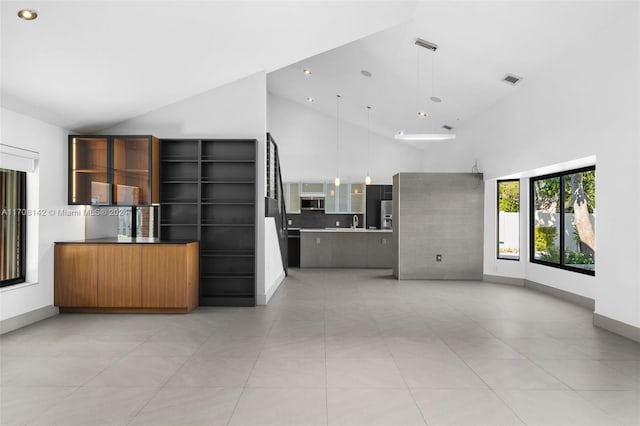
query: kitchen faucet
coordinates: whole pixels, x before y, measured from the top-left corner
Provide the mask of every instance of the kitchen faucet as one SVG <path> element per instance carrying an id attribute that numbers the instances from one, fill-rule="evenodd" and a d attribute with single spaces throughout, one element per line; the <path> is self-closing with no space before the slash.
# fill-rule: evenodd
<path id="1" fill-rule="evenodd" d="M 354 229 L 358 227 L 358 224 L 359 220 L 357 215 L 354 215 L 352 219 L 352 228 Z"/>

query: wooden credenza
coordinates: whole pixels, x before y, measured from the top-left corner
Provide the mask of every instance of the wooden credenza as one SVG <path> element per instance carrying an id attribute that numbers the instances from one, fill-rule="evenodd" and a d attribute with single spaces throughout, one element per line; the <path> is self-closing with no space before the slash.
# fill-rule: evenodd
<path id="1" fill-rule="evenodd" d="M 198 307 L 199 246 L 197 242 L 180 243 L 150 242 L 139 243 L 133 242 L 111 242 L 107 240 L 88 240 L 84 242 L 59 242 L 55 244 L 54 303 L 63 312 L 157 313 L 186 313 Z"/>

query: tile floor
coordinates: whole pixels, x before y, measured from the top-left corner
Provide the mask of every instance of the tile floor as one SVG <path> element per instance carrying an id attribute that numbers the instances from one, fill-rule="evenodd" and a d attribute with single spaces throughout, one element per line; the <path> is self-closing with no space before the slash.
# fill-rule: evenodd
<path id="1" fill-rule="evenodd" d="M 293 270 L 266 308 L 202 308 L 189 315 L 104 315 L 68 314 L 55 317 L 0 337 L 0 425 L 330 425 L 397 426 L 406 425 L 640 425 L 640 345 L 593 327 L 590 311 L 527 289 L 478 282 L 394 281 L 386 271 L 376 270 Z"/>

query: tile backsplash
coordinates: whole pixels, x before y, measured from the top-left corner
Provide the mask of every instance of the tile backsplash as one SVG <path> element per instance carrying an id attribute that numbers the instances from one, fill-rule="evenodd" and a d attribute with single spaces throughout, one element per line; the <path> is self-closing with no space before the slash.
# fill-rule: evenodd
<path id="1" fill-rule="evenodd" d="M 326 214 L 322 211 L 317 211 L 310 210 L 306 211 L 303 211 L 299 214 L 288 214 L 286 218 L 292 222 L 288 227 L 291 228 L 335 228 L 333 227 L 347 228 L 351 226 L 351 225 L 354 214 Z M 364 214 L 357 214 L 358 218 L 359 227 L 364 227 Z M 339 225 L 335 224 L 339 221 Z"/>

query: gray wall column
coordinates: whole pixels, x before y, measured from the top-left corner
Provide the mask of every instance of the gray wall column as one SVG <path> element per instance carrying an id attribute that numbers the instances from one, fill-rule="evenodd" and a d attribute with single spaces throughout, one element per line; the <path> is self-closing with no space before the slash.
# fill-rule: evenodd
<path id="1" fill-rule="evenodd" d="M 394 263 L 393 267 L 394 275 L 399 279 L 456 279 L 483 280 L 483 257 L 484 185 L 482 174 L 466 173 L 401 173 L 394 176 L 393 185 L 394 215 L 393 219 Z"/>

